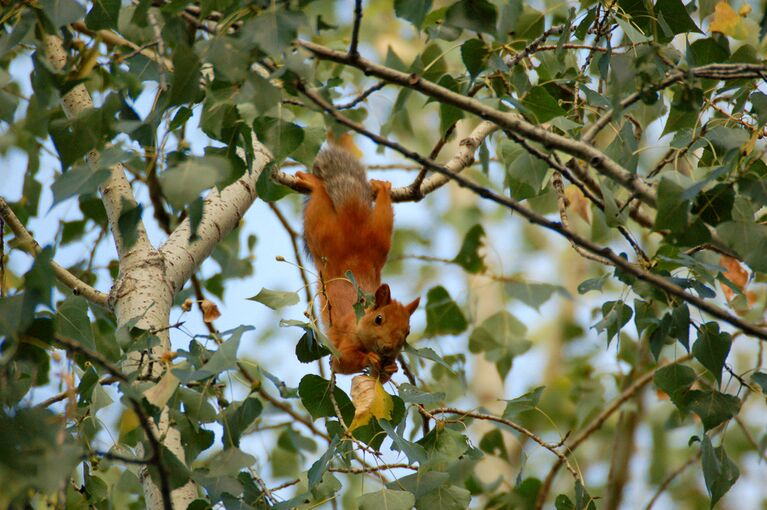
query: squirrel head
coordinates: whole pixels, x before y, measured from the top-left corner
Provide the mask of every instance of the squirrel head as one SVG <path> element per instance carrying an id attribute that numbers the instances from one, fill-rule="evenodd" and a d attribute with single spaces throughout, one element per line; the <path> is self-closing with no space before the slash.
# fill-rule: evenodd
<path id="1" fill-rule="evenodd" d="M 377 353 L 383 358 L 395 360 L 404 345 L 410 330 L 409 321 L 410 317 L 418 307 L 420 297 L 406 305 L 392 299 L 389 286 L 383 283 L 375 292 L 375 302 L 372 308 L 368 309 L 357 325 L 358 338 L 366 350 Z"/>

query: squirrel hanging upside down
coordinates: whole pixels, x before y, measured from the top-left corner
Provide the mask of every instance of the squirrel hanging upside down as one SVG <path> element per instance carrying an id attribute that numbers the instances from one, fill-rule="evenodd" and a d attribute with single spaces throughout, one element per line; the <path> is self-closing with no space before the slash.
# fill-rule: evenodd
<path id="1" fill-rule="evenodd" d="M 380 282 L 381 271 L 390 250 L 393 227 L 393 209 L 390 195 L 391 183 L 377 180 L 368 182 L 365 169 L 352 154 L 338 147 L 330 147 L 319 153 L 314 163 L 312 174 L 296 172 L 299 184 L 311 193 L 304 212 L 304 237 L 320 276 L 319 293 L 321 298 L 322 316 L 328 338 L 340 354 L 331 361 L 335 373 L 348 374 L 360 372 L 367 368 L 385 383 L 397 369 L 396 361 L 409 333 L 409 320 L 419 303 L 420 297 L 406 305 L 392 299 L 389 286 Z M 362 292 L 375 295 L 374 303 L 365 303 L 365 314 L 358 321 L 354 308 L 358 294 L 345 273 L 351 271 Z"/>

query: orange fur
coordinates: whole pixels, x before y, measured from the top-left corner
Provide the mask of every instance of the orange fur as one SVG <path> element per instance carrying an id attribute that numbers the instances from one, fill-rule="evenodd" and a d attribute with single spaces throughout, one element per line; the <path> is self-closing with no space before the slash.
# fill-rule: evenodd
<path id="1" fill-rule="evenodd" d="M 304 214 L 304 236 L 320 276 L 319 290 L 323 320 L 329 340 L 339 352 L 339 356 L 332 361 L 336 373 L 351 374 L 368 368 L 386 382 L 397 369 L 395 361 L 405 342 L 409 329 L 409 318 L 418 306 L 419 298 L 406 305 L 391 299 L 388 285 L 380 283 L 381 270 L 390 251 L 393 226 L 393 209 L 390 195 L 391 183 L 373 180 L 369 182 L 376 200 L 374 205 L 366 198 L 359 196 L 343 197 L 342 203 L 334 204 L 322 179 L 316 175 L 296 172 L 299 184 L 311 192 Z M 353 284 L 345 276 L 346 271 L 351 271 L 361 289 L 367 293 L 375 293 L 375 303 L 367 304 L 365 315 L 357 320 L 353 307 L 357 298 Z"/>

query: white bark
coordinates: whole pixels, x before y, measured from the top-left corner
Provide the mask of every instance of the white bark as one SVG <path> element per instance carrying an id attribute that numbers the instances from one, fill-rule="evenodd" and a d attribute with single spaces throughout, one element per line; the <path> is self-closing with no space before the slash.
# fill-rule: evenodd
<path id="1" fill-rule="evenodd" d="M 170 311 L 174 296 L 199 265 L 212 251 L 216 244 L 238 224 L 244 213 L 256 198 L 255 186 L 259 173 L 272 156 L 253 136 L 252 140 L 255 157 L 253 168 L 237 181 L 219 192 L 213 189 L 206 199 L 202 221 L 198 229 L 198 239 L 189 244 L 190 222 L 185 220 L 169 238 L 161 251 L 151 245 L 142 222 L 137 223 L 137 241 L 130 247 L 126 246 L 117 225 L 125 203 L 135 207 L 136 201 L 122 164 L 113 165 L 109 178 L 99 187 L 120 261 L 119 276 L 111 291 L 109 303 L 116 316 L 118 327 L 138 317 L 137 327 L 149 331 L 156 331 L 161 343 L 138 367 L 139 356 L 130 358 L 124 367 L 128 371 L 140 370 L 155 377 L 161 375 L 165 367 L 159 357 L 170 349 L 168 328 Z M 164 407 L 155 434 L 167 448 L 184 463 L 185 456 L 179 432 L 170 421 L 168 408 Z M 62 98 L 63 109 L 69 119 L 94 106 L 92 98 L 84 85 L 79 83 Z M 60 38 L 50 35 L 46 39 L 46 50 L 49 62 L 59 71 L 66 65 L 66 55 Z M 196 485 L 192 481 L 170 493 L 172 508 L 184 509 L 199 495 Z M 159 487 L 150 476 L 144 476 L 143 481 L 147 509 L 163 508 L 163 498 Z M 86 159 L 92 167 L 98 165 L 99 153 L 91 150 Z"/>
<path id="2" fill-rule="evenodd" d="M 253 166 L 239 179 L 219 192 L 213 188 L 204 201 L 203 214 L 201 222 L 197 229 L 197 236 L 193 243 L 189 241 L 191 230 L 189 219 L 185 219 L 174 231 L 159 250 L 165 261 L 168 278 L 174 291 L 178 292 L 194 271 L 210 254 L 215 247 L 231 230 L 237 226 L 244 214 L 256 198 L 256 183 L 261 172 L 272 157 L 269 151 L 252 135 L 251 140 L 254 151 Z M 245 160 L 243 152 L 238 148 L 238 154 Z"/>

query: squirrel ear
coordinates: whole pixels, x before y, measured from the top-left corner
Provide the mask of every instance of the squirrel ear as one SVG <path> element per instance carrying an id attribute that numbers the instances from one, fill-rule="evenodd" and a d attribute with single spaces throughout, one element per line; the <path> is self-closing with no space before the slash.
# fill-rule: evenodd
<path id="1" fill-rule="evenodd" d="M 417 297 L 415 300 L 405 306 L 405 307 L 408 312 L 410 316 L 414 313 L 418 306 L 420 301 L 420 297 Z"/>
<path id="2" fill-rule="evenodd" d="M 375 302 L 374 309 L 376 309 L 386 305 L 391 302 L 390 288 L 389 288 L 388 284 L 383 284 L 376 290 L 375 297 Z"/>

